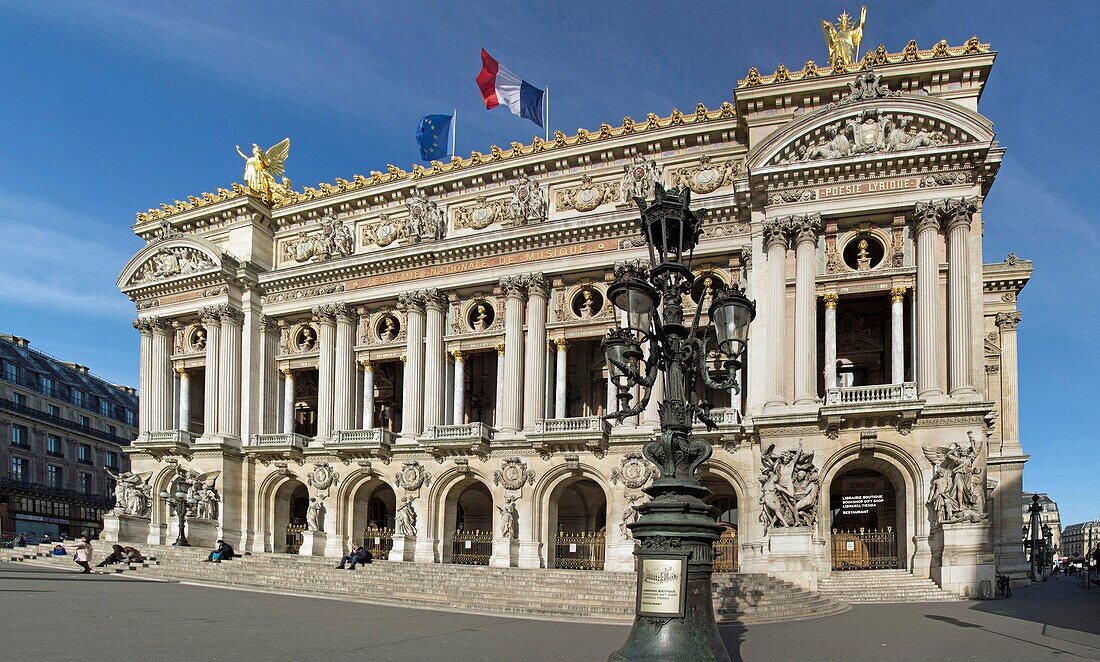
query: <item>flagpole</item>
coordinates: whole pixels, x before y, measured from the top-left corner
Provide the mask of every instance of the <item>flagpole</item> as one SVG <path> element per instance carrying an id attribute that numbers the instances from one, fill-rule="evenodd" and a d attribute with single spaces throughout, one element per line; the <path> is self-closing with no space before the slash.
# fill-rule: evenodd
<path id="1" fill-rule="evenodd" d="M 456 150 L 457 140 L 457 109 L 455 108 L 452 113 L 452 137 L 451 156 L 452 160 L 454 159 Z"/>
<path id="2" fill-rule="evenodd" d="M 550 99 L 549 90 L 550 88 L 548 84 L 546 86 L 544 110 L 544 120 L 545 140 L 549 142 L 549 97 Z"/>

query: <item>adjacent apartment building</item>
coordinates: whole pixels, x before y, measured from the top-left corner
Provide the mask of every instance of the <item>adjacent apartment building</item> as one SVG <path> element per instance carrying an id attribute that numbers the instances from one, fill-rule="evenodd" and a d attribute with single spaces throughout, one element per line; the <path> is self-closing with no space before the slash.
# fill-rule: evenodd
<path id="1" fill-rule="evenodd" d="M 129 461 L 121 451 L 137 434 L 138 397 L 134 388 L 115 385 L 89 373 L 87 366 L 62 361 L 30 348 L 27 339 L 0 333 L 0 441 L 0 531 L 6 536 L 14 533 L 64 535 L 96 534 L 102 527 L 102 516 L 114 503 L 115 474 L 129 469 Z"/>

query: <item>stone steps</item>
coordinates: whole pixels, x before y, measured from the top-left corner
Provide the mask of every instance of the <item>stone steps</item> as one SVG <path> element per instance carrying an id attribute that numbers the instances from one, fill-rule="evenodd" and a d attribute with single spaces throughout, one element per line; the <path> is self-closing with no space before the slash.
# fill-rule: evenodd
<path id="1" fill-rule="evenodd" d="M 843 601 L 852 604 L 942 602 L 960 601 L 964 599 L 940 588 L 932 579 L 913 576 L 905 570 L 884 570 L 852 571 L 836 572 L 819 580 L 818 591 L 820 595 Z"/>
<path id="2" fill-rule="evenodd" d="M 421 607 L 478 613 L 569 620 L 581 617 L 591 622 L 628 623 L 634 618 L 635 573 L 545 569 L 528 569 L 380 561 L 350 571 L 334 569 L 334 558 L 257 553 L 221 563 L 204 563 L 209 551 L 192 548 L 156 547 L 146 563 L 106 567 L 107 574 L 132 573 L 135 577 L 340 599 L 405 607 Z M 848 610 L 847 603 L 803 590 L 764 574 L 722 574 L 714 575 L 715 613 L 720 621 L 758 623 L 814 618 Z M 17 559 L 55 563 L 47 554 L 28 550 Z M 55 557 L 71 566 L 71 557 Z"/>

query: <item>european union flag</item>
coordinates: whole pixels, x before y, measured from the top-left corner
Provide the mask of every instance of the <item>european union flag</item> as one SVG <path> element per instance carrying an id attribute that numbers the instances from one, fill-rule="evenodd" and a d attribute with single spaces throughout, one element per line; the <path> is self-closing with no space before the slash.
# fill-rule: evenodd
<path id="1" fill-rule="evenodd" d="M 448 142 L 453 115 L 427 115 L 420 120 L 417 130 L 416 138 L 420 148 L 421 157 L 423 161 L 440 160 L 446 157 L 448 153 Z"/>

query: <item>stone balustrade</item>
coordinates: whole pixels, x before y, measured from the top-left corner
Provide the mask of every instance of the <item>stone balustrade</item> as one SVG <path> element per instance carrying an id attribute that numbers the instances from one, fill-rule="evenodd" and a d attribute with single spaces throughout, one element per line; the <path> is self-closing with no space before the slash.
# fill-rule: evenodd
<path id="1" fill-rule="evenodd" d="M 831 388 L 826 391 L 826 406 L 849 405 L 880 404 L 898 403 L 916 401 L 918 397 L 917 382 L 902 382 L 904 383 Z"/>

